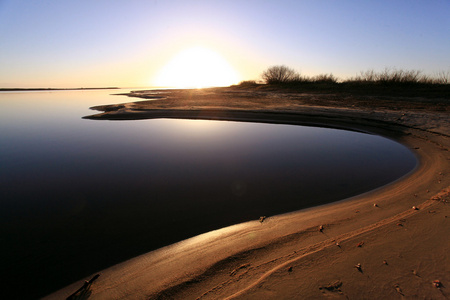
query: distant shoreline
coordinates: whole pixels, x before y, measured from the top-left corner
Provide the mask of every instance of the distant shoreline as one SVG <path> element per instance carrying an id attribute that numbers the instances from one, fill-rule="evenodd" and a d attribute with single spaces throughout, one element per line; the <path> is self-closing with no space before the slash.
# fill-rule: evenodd
<path id="1" fill-rule="evenodd" d="M 5 91 L 57 91 L 61 90 L 65 91 L 70 90 L 96 90 L 115 89 L 121 89 L 118 87 L 100 87 L 96 88 L 0 88 L 0 92 Z"/>

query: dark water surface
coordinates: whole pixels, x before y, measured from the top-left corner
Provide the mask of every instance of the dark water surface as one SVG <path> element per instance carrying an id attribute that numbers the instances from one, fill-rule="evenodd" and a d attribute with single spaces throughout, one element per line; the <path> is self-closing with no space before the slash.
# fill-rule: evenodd
<path id="1" fill-rule="evenodd" d="M 10 298 L 33 298 L 45 295 L 95 272 L 132 257 L 192 236 L 228 225 L 335 201 L 371 190 L 399 178 L 414 169 L 417 163 L 416 158 L 406 147 L 383 137 L 349 131 L 312 127 L 217 121 L 184 120 L 94 121 L 80 118 L 91 113 L 89 106 L 134 101 L 128 97 L 107 95 L 118 91 L 44 92 L 0 93 L 0 226 L 2 279 L 2 292 Z"/>

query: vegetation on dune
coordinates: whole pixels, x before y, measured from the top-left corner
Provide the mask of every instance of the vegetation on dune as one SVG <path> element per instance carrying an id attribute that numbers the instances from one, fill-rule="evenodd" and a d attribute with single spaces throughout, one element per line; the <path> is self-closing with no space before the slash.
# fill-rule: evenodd
<path id="1" fill-rule="evenodd" d="M 419 70 L 405 70 L 393 68 L 385 68 L 383 71 L 379 72 L 372 70 L 363 71 L 358 75 L 349 79 L 341 80 L 332 74 L 321 74 L 314 76 L 303 76 L 291 68 L 283 65 L 269 67 L 261 75 L 263 82 L 267 84 L 302 84 L 313 83 L 344 84 L 348 83 L 353 84 L 378 84 L 382 85 L 391 84 L 397 85 L 398 84 L 450 84 L 450 71 L 446 72 L 442 71 L 437 73 L 433 76 L 425 75 Z M 241 84 L 248 84 L 249 81 L 246 81 Z"/>
<path id="2" fill-rule="evenodd" d="M 261 76 L 264 82 L 268 84 L 272 84 L 287 83 L 296 82 L 301 80 L 300 75 L 294 70 L 286 66 L 282 65 L 283 66 L 274 66 L 270 67 L 261 74 Z"/>
<path id="3" fill-rule="evenodd" d="M 261 75 L 261 81 L 252 80 L 242 81 L 238 86 L 244 88 L 256 87 L 257 88 L 279 88 L 297 91 L 310 92 L 322 92 L 360 94 L 409 96 L 423 96 L 448 99 L 450 96 L 450 71 L 442 71 L 430 76 L 418 70 L 405 70 L 393 68 L 386 68 L 379 72 L 372 70 L 363 71 L 356 76 L 342 80 L 336 77 L 332 74 L 321 74 L 314 76 L 304 76 L 297 72 L 293 69 L 283 65 L 268 67 Z"/>
<path id="4" fill-rule="evenodd" d="M 283 65 L 279 66 L 274 66 L 270 67 L 261 74 L 262 80 L 267 84 L 285 84 L 308 83 L 337 83 L 338 79 L 332 74 L 321 74 L 313 77 L 303 76 L 294 70 L 286 66 Z"/>
<path id="5" fill-rule="evenodd" d="M 257 86 L 259 84 L 255 81 L 257 80 L 248 80 L 244 81 L 242 81 L 238 84 L 240 85 L 238 86 L 245 87 Z"/>
<path id="6" fill-rule="evenodd" d="M 437 73 L 433 76 L 429 76 L 424 74 L 419 70 L 402 70 L 386 68 L 382 71 L 377 73 L 373 70 L 364 71 L 355 77 L 346 80 L 343 82 L 356 83 L 368 83 L 391 84 L 446 84 L 450 83 L 450 72 L 444 72 L 442 71 Z"/>

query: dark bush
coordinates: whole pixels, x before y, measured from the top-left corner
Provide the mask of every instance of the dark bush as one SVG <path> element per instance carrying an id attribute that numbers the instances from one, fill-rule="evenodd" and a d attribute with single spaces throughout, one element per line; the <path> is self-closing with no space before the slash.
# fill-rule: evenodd
<path id="1" fill-rule="evenodd" d="M 247 81 L 242 81 L 237 85 L 245 87 L 248 86 L 255 86 L 259 84 L 254 80 L 245 80 Z"/>
<path id="2" fill-rule="evenodd" d="M 269 84 L 284 83 L 289 83 L 297 81 L 300 81 L 300 75 L 294 70 L 283 65 L 279 66 L 273 66 L 264 71 L 261 76 L 264 81 Z"/>

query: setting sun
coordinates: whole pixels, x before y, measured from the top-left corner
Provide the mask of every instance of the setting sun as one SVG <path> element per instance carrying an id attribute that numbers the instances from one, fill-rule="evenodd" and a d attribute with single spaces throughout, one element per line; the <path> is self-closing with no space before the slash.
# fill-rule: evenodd
<path id="1" fill-rule="evenodd" d="M 157 76 L 154 82 L 156 86 L 165 87 L 188 88 L 201 88 L 208 87 L 227 86 L 238 83 L 240 79 L 238 74 L 228 62 L 221 56 L 217 53 L 209 49 L 201 47 L 194 47 L 182 51 L 178 54 L 166 65 L 162 69 Z"/>

